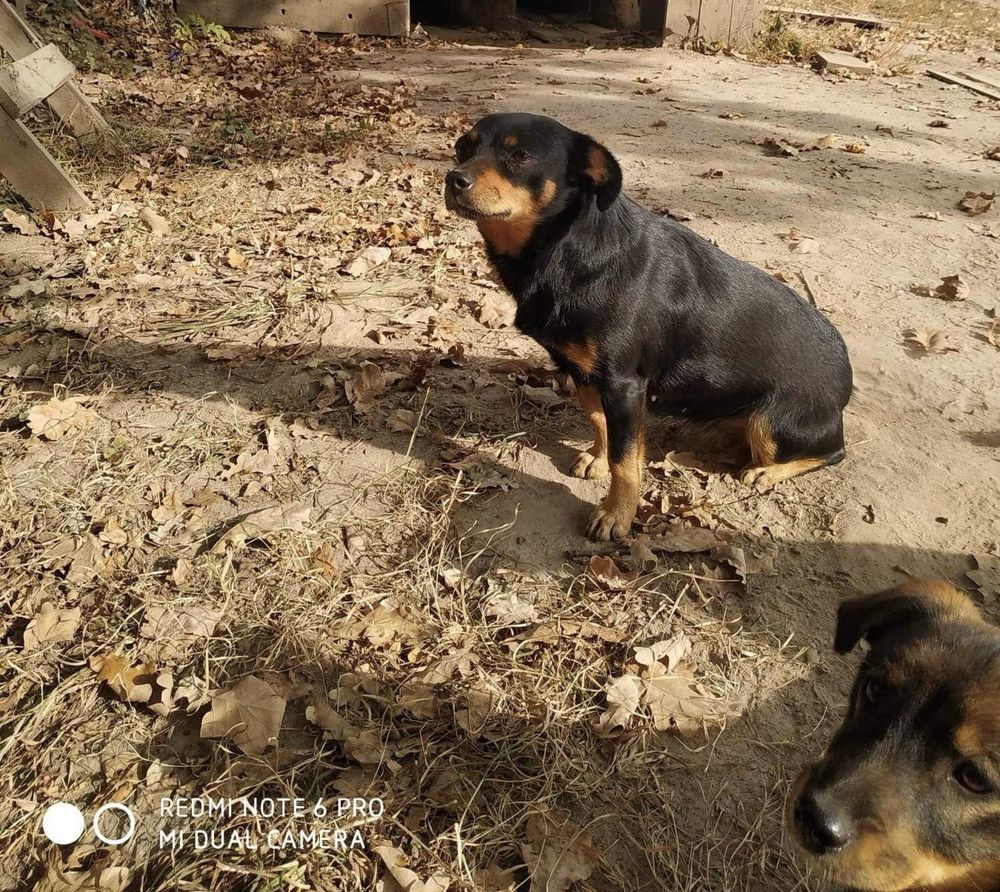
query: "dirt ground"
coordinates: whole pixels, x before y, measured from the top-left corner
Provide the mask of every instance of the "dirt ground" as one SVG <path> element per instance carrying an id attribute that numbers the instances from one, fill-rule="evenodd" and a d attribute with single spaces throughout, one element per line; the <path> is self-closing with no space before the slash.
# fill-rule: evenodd
<path id="1" fill-rule="evenodd" d="M 855 661 L 830 651 L 837 602 L 921 574 L 952 579 L 1000 621 L 1000 329 L 1000 205 L 986 207 L 1000 180 L 1000 104 L 923 76 L 927 66 L 1000 80 L 1000 52 L 972 41 L 959 53 L 916 43 L 908 72 L 864 79 L 674 49 L 464 45 L 456 32 L 408 43 L 245 34 L 221 44 L 193 35 L 120 35 L 82 80 L 119 132 L 120 145 L 80 157 L 58 133 L 51 140 L 95 200 L 93 214 L 35 217 L 0 192 L 0 552 L 5 563 L 0 620 L 0 889 L 279 890 L 822 890 L 787 848 L 780 815 L 789 781 L 838 724 Z M 849 346 L 857 384 L 846 418 L 849 457 L 840 466 L 759 492 L 700 462 L 664 423 L 652 431 L 640 533 L 659 553 L 591 546 L 581 532 L 605 485 L 565 474 L 588 429 L 568 384 L 547 369 L 544 352 L 509 326 L 513 308 L 493 281 L 473 224 L 446 215 L 439 193 L 454 139 L 481 114 L 508 109 L 549 114 L 604 141 L 622 163 L 628 193 L 786 281 L 833 319 Z M 185 818 L 159 814 L 162 797 L 383 798 L 385 815 Z M 41 813 L 57 799 L 77 804 L 88 819 L 105 802 L 126 803 L 137 817 L 136 835 L 122 847 L 105 846 L 88 830 L 76 845 L 52 846 L 41 833 Z M 345 852 L 306 841 L 269 849 L 270 830 L 358 828 L 366 846 Z M 161 830 L 244 832 L 215 848 L 163 844 Z"/>

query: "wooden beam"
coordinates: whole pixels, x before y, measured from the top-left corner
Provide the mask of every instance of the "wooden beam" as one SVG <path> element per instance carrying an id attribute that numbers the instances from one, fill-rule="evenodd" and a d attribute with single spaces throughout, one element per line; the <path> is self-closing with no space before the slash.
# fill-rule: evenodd
<path id="1" fill-rule="evenodd" d="M 854 24 L 858 27 L 872 29 L 889 29 L 899 24 L 898 20 L 877 19 L 868 16 L 864 16 L 825 12 L 821 11 L 768 5 L 764 11 L 824 22 L 838 22 Z"/>
<path id="2" fill-rule="evenodd" d="M 278 0 L 177 0 L 178 15 L 197 14 L 207 21 L 225 26 L 257 29 L 273 26 L 292 28 L 313 32 L 330 33 L 351 33 L 386 36 L 406 36 L 409 32 L 409 0 L 279 0 Z"/>
<path id="3" fill-rule="evenodd" d="M 105 134 L 110 132 L 109 126 L 71 79 L 61 86 L 47 98 L 46 102 L 59 119 L 79 138 L 92 133 Z M 30 55 L 42 47 L 41 42 L 23 19 L 6 0 L 0 0 L 0 47 L 16 61 Z"/>
<path id="4" fill-rule="evenodd" d="M 73 65 L 66 60 L 55 45 L 50 44 L 0 70 L 0 103 L 12 117 L 18 118 L 50 95 L 70 78 L 75 72 Z"/>
<path id="5" fill-rule="evenodd" d="M 927 69 L 926 74 L 931 77 L 944 82 L 962 87 L 968 90 L 995 100 L 1000 101 L 1000 91 L 990 89 L 985 86 L 962 77 L 955 76 L 937 70 Z"/>
<path id="6" fill-rule="evenodd" d="M 968 80 L 984 85 L 995 91 L 1000 92 L 1000 84 L 986 79 L 974 73 L 967 72 L 963 72 L 962 76 Z"/>
<path id="7" fill-rule="evenodd" d="M 21 122 L 9 116 L 5 110 L 0 109 L 0 171 L 20 194 L 36 209 L 59 210 L 73 210 L 90 208 L 90 202 L 75 182 L 62 169 L 45 148 Z"/>

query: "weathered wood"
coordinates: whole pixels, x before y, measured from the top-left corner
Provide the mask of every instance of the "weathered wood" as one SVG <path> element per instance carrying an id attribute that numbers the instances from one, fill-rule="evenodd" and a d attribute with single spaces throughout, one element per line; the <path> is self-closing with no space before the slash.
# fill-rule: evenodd
<path id="1" fill-rule="evenodd" d="M 988 80 L 974 73 L 963 72 L 961 76 L 971 81 L 982 84 L 995 91 L 1000 92 L 1000 83 Z"/>
<path id="2" fill-rule="evenodd" d="M 730 25 L 729 42 L 731 46 L 745 46 L 750 44 L 761 30 L 765 0 L 733 0 Z"/>
<path id="3" fill-rule="evenodd" d="M 75 68 L 52 43 L 5 67 L 0 69 L 0 103 L 12 117 L 18 118 L 54 92 L 74 74 Z"/>
<path id="4" fill-rule="evenodd" d="M 764 9 L 769 12 L 830 23 L 840 22 L 854 24 L 858 27 L 872 29 L 889 29 L 900 23 L 896 20 L 878 19 L 870 17 L 812 10 L 768 5 Z"/>
<path id="5" fill-rule="evenodd" d="M 110 129 L 105 121 L 73 81 L 67 81 L 47 98 L 46 102 L 59 119 L 78 137 L 94 133 L 108 133 Z M 16 61 L 28 56 L 43 46 L 23 18 L 4 0 L 0 0 L 0 47 Z"/>
<path id="6" fill-rule="evenodd" d="M 23 124 L 0 109 L 0 171 L 20 194 L 35 208 L 53 210 L 73 210 L 90 208 L 90 202 L 74 181 L 66 174 L 45 148 Z"/>
<path id="7" fill-rule="evenodd" d="M 196 14 L 204 19 L 227 27 L 260 28 L 278 26 L 323 33 L 351 33 L 386 36 L 407 36 L 409 29 L 409 0 L 178 0 L 178 13 L 182 15 Z"/>
<path id="8" fill-rule="evenodd" d="M 1000 101 L 1000 91 L 987 88 L 985 85 L 960 77 L 936 70 L 931 69 L 927 69 L 926 74 L 931 77 L 944 82 L 962 87 L 966 89 L 989 98 Z"/>
<path id="9" fill-rule="evenodd" d="M 687 37 L 694 38 L 698 33 L 698 23 L 700 11 L 701 0 L 667 0 L 666 18 L 664 32 L 665 37 L 673 35 L 683 38 Z"/>
<path id="10" fill-rule="evenodd" d="M 708 43 L 719 42 L 728 43 L 732 9 L 732 4 L 737 0 L 701 0 L 698 19 L 697 36 Z"/>

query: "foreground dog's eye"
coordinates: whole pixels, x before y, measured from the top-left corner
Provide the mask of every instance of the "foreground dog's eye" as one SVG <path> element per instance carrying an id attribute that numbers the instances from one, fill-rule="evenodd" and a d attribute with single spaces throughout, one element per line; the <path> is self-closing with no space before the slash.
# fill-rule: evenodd
<path id="1" fill-rule="evenodd" d="M 527 161 L 530 157 L 529 153 L 521 149 L 515 149 L 510 156 L 515 163 L 521 164 Z"/>
<path id="2" fill-rule="evenodd" d="M 960 786 L 972 793 L 982 795 L 993 792 L 993 787 L 980 769 L 973 763 L 969 761 L 961 762 L 954 770 L 953 775 Z"/>
<path id="3" fill-rule="evenodd" d="M 871 705 L 875 704 L 883 697 L 885 690 L 885 686 L 883 682 L 875 678 L 869 678 L 864 682 L 863 691 L 864 700 Z"/>

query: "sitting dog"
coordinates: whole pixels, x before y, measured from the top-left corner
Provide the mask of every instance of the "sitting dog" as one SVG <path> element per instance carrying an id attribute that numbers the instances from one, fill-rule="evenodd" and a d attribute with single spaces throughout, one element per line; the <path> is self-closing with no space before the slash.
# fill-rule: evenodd
<path id="1" fill-rule="evenodd" d="M 854 684 L 848 715 L 822 759 L 803 772 L 789 797 L 788 815 L 792 834 L 829 879 L 850 889 L 882 892 L 1000 892 L 1000 630 L 986 623 L 968 598 L 945 582 L 912 580 L 893 590 L 845 602 L 840 609 L 834 648 L 844 654 L 864 638 L 872 645 Z"/>
<path id="2" fill-rule="evenodd" d="M 592 517 L 587 531 L 598 540 L 627 536 L 637 510 L 644 459 L 643 416 L 647 401 L 653 409 L 689 421 L 739 429 L 748 462 L 741 479 L 764 487 L 842 460 L 844 453 L 842 414 L 852 390 L 852 373 L 843 339 L 825 317 L 773 277 L 722 252 L 685 227 L 652 214 L 621 193 L 622 171 L 607 148 L 551 119 L 527 114 L 496 114 L 482 119 L 456 142 L 457 166 L 446 175 L 446 207 L 477 222 L 492 264 L 517 303 L 516 326 L 546 348 L 558 366 L 572 375 L 595 437 L 593 446 L 577 458 L 570 472 L 577 477 L 599 478 L 611 473 L 610 491 Z"/>

